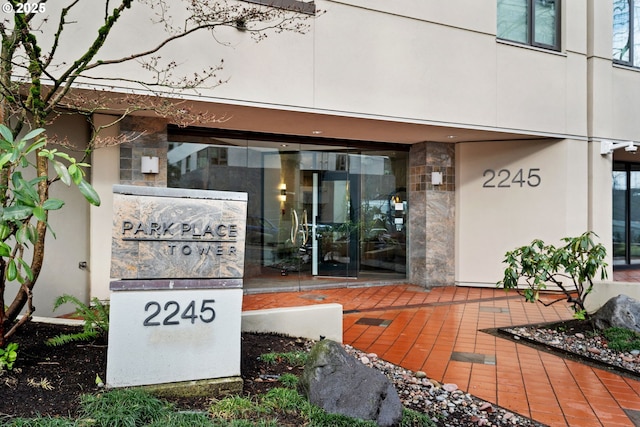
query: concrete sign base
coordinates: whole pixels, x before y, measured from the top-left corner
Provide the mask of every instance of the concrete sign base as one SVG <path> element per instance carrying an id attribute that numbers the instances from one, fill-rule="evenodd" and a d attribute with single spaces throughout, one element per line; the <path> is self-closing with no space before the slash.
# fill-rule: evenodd
<path id="1" fill-rule="evenodd" d="M 107 358 L 107 386 L 116 387 L 156 384 L 236 376 L 240 376 L 241 319 L 242 289 L 138 291 L 121 291 L 112 293 L 111 302 L 109 343 Z"/>

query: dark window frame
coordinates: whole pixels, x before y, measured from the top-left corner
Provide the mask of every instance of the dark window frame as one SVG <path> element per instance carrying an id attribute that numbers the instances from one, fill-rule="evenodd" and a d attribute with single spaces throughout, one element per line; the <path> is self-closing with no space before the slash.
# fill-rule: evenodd
<path id="1" fill-rule="evenodd" d="M 297 0 L 244 0 L 245 2 L 267 6 L 282 9 L 301 13 L 311 15 L 316 15 L 316 7 L 314 2 L 305 2 Z"/>
<path id="2" fill-rule="evenodd" d="M 558 3 L 556 7 L 555 32 L 555 38 L 556 42 L 555 45 L 551 45 L 535 41 L 535 29 L 536 21 L 534 4 L 536 0 L 526 0 L 528 13 L 527 20 L 527 42 L 523 42 L 518 40 L 513 40 L 496 35 L 498 39 L 527 46 L 531 46 L 544 49 L 556 51 L 561 51 L 561 45 L 562 37 L 561 39 L 562 19 L 562 0 L 553 0 Z"/>
<path id="3" fill-rule="evenodd" d="M 629 19 L 627 23 L 627 29 L 629 33 L 628 46 L 629 60 L 618 59 L 612 56 L 613 63 L 620 65 L 637 68 L 634 64 L 636 53 L 634 48 L 635 44 L 635 36 L 634 26 L 635 12 L 634 14 L 635 7 L 635 3 L 639 0 L 629 0 Z M 615 16 L 614 18 L 614 27 L 615 25 Z M 637 53 L 640 55 L 640 52 Z"/>

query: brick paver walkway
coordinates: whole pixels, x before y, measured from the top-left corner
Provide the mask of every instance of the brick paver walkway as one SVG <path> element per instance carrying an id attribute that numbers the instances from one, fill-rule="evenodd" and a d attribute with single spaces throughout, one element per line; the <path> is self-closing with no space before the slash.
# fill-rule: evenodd
<path id="1" fill-rule="evenodd" d="M 339 303 L 343 305 L 344 342 L 366 352 L 373 352 L 388 361 L 414 371 L 423 370 L 430 378 L 447 383 L 455 383 L 462 389 L 480 398 L 551 426 L 634 426 L 633 420 L 640 416 L 640 381 L 575 362 L 485 333 L 483 329 L 531 323 L 556 321 L 571 318 L 571 312 L 567 304 L 560 302 L 549 307 L 524 302 L 517 294 L 489 288 L 445 287 L 427 291 L 417 286 L 403 284 L 390 286 L 329 289 L 294 292 L 244 295 L 243 310 L 248 310 L 325 303 Z"/>

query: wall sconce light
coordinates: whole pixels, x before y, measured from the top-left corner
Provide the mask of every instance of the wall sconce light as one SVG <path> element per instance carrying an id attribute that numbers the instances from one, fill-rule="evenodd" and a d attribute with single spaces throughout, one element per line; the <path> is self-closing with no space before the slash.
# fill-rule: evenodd
<path id="1" fill-rule="evenodd" d="M 285 185 L 284 183 L 280 185 L 280 189 L 279 200 L 282 202 L 286 202 L 286 193 L 287 195 L 286 188 L 286 183 Z"/>
<path id="2" fill-rule="evenodd" d="M 625 151 L 635 154 L 638 150 L 638 143 L 633 141 L 619 142 L 615 142 L 603 140 L 601 142 L 601 146 L 600 155 L 606 155 L 611 154 L 615 150 L 623 147 Z"/>
<path id="3" fill-rule="evenodd" d="M 159 173 L 159 158 L 154 156 L 155 157 L 147 156 L 141 156 L 141 172 L 144 174 L 155 174 Z"/>
<path id="4" fill-rule="evenodd" d="M 432 172 L 431 181 L 432 185 L 437 186 L 442 185 L 443 181 L 443 177 L 442 172 Z"/>

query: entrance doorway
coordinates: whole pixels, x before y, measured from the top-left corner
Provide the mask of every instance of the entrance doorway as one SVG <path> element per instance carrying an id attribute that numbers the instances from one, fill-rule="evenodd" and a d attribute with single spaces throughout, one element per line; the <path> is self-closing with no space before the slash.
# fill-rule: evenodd
<path id="1" fill-rule="evenodd" d="M 407 152 L 398 150 L 373 150 L 353 147 L 282 143 L 278 141 L 246 140 L 179 135 L 172 135 L 168 153 L 168 182 L 171 187 L 196 188 L 248 192 L 247 238 L 245 252 L 245 289 L 301 288 L 359 281 L 395 281 L 404 279 L 406 274 L 406 224 L 408 209 L 406 194 Z"/>
<path id="2" fill-rule="evenodd" d="M 613 173 L 613 255 L 614 267 L 635 266 L 640 268 L 640 164 L 621 162 L 614 162 Z"/>
<path id="3" fill-rule="evenodd" d="M 286 215 L 289 208 L 291 219 L 291 236 L 292 246 L 297 253 L 296 262 L 293 267 L 300 272 L 313 277 L 327 277 L 356 278 L 358 274 L 358 253 L 359 231 L 357 214 L 359 210 L 353 204 L 354 200 L 359 200 L 358 183 L 348 170 L 339 171 L 306 170 L 298 169 L 299 178 L 296 182 L 296 192 L 290 193 L 294 196 L 291 204 L 284 207 L 282 212 Z M 298 193 L 302 197 L 294 197 Z"/>

